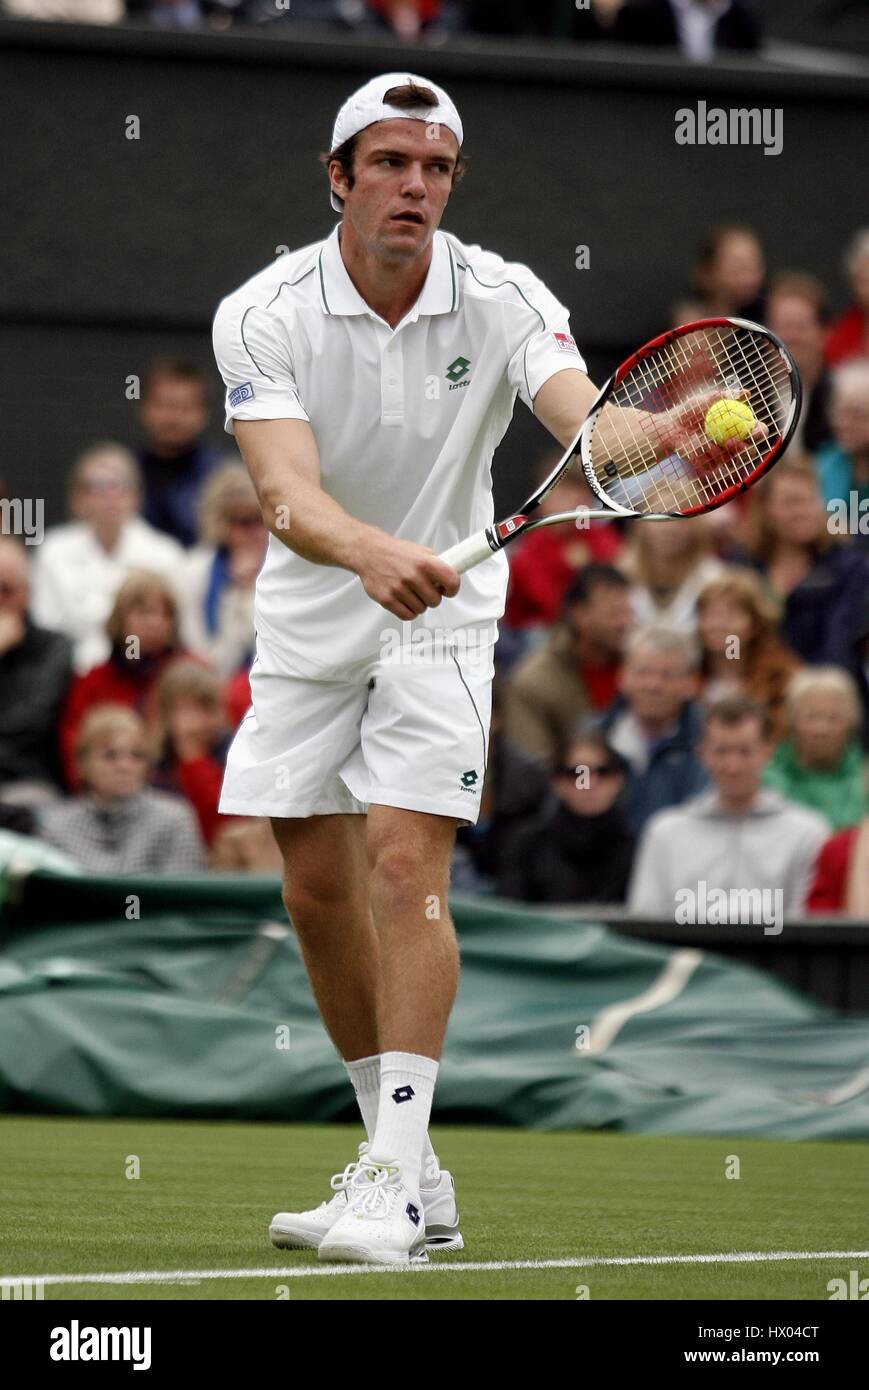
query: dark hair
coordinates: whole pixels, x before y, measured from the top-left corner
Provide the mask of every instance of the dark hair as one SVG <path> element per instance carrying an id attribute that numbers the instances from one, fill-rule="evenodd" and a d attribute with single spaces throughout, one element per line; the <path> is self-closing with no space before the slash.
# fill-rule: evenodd
<path id="1" fill-rule="evenodd" d="M 412 82 L 389 89 L 382 100 L 392 106 L 404 110 L 415 110 L 428 109 L 438 104 L 437 96 L 431 89 Z M 340 163 L 349 188 L 354 185 L 354 159 L 361 131 L 350 137 L 332 151 L 321 153 L 319 157 L 321 163 L 327 168 L 334 159 Z M 467 160 L 460 149 L 452 175 L 452 189 L 460 182 L 466 170 Z"/>
<path id="2" fill-rule="evenodd" d="M 706 737 L 711 723 L 716 722 L 730 728 L 736 727 L 749 719 L 757 721 L 764 741 L 772 737 L 772 722 L 768 708 L 748 698 L 740 696 L 732 696 L 715 701 L 706 706 L 703 712 L 702 736 Z"/>
<path id="3" fill-rule="evenodd" d="M 626 590 L 630 588 L 630 582 L 622 572 L 613 566 L 600 563 L 589 563 L 581 569 L 565 593 L 563 600 L 563 610 L 565 614 L 575 604 L 580 603 L 585 604 L 590 600 L 596 590 L 604 587 L 614 589 Z"/>
<path id="4" fill-rule="evenodd" d="M 145 399 L 158 383 L 165 380 L 179 381 L 198 386 L 202 393 L 203 401 L 207 403 L 209 392 L 209 376 L 203 368 L 188 360 L 173 358 L 160 358 L 149 364 L 144 373 L 141 388 L 141 399 Z"/>

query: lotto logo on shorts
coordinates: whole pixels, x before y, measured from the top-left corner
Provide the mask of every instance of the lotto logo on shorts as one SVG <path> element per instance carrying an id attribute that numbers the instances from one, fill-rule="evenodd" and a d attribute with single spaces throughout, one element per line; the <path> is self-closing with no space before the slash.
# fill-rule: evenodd
<path id="1" fill-rule="evenodd" d="M 474 770 L 468 770 L 461 775 L 461 779 L 462 785 L 465 790 L 471 790 L 474 786 L 478 779 L 478 773 Z"/>
<path id="2" fill-rule="evenodd" d="M 230 406 L 234 407 L 244 402 L 254 399 L 254 389 L 251 383 L 245 383 L 232 390 L 229 395 L 229 400 Z"/>
<path id="3" fill-rule="evenodd" d="M 405 1085 L 398 1088 L 393 1092 L 391 1097 L 396 1104 L 409 1101 L 416 1095 L 411 1085 Z"/>
<path id="4" fill-rule="evenodd" d="M 578 354 L 578 348 L 574 338 L 568 334 L 554 331 L 553 336 L 557 349 Z"/>

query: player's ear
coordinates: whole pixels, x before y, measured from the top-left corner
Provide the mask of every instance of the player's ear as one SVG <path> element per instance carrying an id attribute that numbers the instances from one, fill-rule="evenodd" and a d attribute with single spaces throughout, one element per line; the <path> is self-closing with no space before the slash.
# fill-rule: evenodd
<path id="1" fill-rule="evenodd" d="M 332 191 L 342 200 L 346 198 L 349 187 L 347 176 L 340 160 L 335 159 L 330 161 L 327 167 Z"/>

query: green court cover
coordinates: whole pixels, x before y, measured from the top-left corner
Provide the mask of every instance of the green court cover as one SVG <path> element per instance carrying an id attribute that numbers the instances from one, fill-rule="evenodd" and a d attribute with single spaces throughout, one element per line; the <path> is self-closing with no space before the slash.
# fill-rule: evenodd
<path id="1" fill-rule="evenodd" d="M 462 948 L 462 981 L 436 1088 L 435 1118 L 445 1122 L 501 1123 L 547 1129 L 604 1128 L 647 1133 L 869 1138 L 869 1019 L 838 1015 L 758 970 L 706 952 L 647 944 L 565 915 L 489 899 L 455 898 L 451 905 Z M 276 879 L 213 875 L 167 879 L 87 877 L 40 870 L 8 884 L 0 919 L 0 1108 L 9 1111 L 323 1121 L 355 1119 L 355 1105 L 343 1068 L 318 1019 Z"/>

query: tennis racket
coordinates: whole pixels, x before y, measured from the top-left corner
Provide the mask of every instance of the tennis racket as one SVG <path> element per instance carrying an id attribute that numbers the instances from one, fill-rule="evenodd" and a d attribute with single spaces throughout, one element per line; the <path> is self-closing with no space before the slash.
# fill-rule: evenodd
<path id="1" fill-rule="evenodd" d="M 554 469 L 516 513 L 449 548 L 439 557 L 461 574 L 533 529 L 565 522 L 621 515 L 655 520 L 695 516 L 718 507 L 757 482 L 784 452 L 800 417 L 801 385 L 795 362 L 783 344 L 763 326 L 736 318 L 712 318 L 683 325 L 654 338 L 625 361 L 601 389 L 584 423 Z M 535 517 L 540 505 L 570 469 L 576 454 L 594 496 L 606 505 L 600 510 L 587 508 Z"/>

